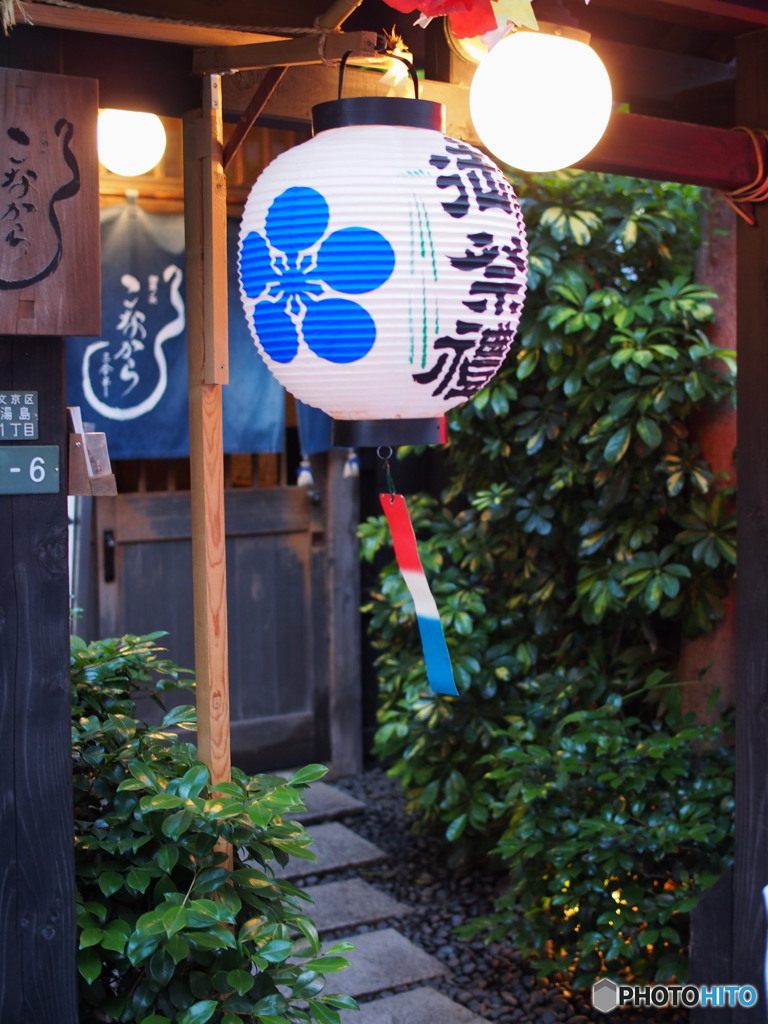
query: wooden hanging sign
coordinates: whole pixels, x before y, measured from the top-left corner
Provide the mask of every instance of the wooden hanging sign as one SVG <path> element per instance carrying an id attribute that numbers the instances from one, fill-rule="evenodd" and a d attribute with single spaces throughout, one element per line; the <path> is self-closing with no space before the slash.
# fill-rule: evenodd
<path id="1" fill-rule="evenodd" d="M 88 335 L 100 332 L 100 261 L 96 122 L 98 110 L 98 84 L 96 80 L 0 68 L 0 335 Z"/>

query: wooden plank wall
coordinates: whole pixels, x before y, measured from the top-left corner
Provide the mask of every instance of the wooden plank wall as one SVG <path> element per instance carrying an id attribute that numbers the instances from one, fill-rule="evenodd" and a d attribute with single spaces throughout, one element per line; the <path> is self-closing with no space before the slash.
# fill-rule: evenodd
<path id="1" fill-rule="evenodd" d="M 325 701 L 329 684 L 327 622 L 334 599 L 328 584 L 323 503 L 313 504 L 305 487 L 231 489 L 226 494 L 226 538 L 229 657 L 233 757 L 237 765 L 248 770 L 262 770 L 321 759 L 328 754 L 326 712 L 317 702 Z M 96 509 L 96 534 L 100 551 L 101 635 L 166 630 L 171 656 L 186 668 L 193 665 L 191 535 L 190 494 L 156 492 L 100 498 Z M 108 529 L 113 537 L 111 580 L 105 581 L 104 533 Z M 357 606 L 356 575 L 339 583 Z M 359 686 L 346 703 L 346 719 L 355 719 L 349 710 L 359 698 Z M 354 663 L 344 673 L 344 686 L 355 686 Z M 345 538 L 346 547 L 353 546 L 353 533 Z M 343 487 L 344 494 L 354 493 L 350 486 Z M 346 502 L 347 515 L 356 513 Z"/>
<path id="2" fill-rule="evenodd" d="M 24 338 L 0 337 L 0 387 L 38 391 L 40 415 L 39 445 L 60 445 L 61 491 L 57 494 L 0 496 L 0 881 L 0 1021 L 7 1024 L 74 1024 L 78 1020 L 75 957 L 74 885 L 68 624 L 67 530 L 63 338 Z"/>

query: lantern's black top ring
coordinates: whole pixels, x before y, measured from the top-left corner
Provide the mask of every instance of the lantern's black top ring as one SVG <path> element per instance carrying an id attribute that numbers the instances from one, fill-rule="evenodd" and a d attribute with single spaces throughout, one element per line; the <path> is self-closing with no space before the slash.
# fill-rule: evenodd
<path id="1" fill-rule="evenodd" d="M 445 107 L 439 102 L 399 97 L 374 97 L 353 97 L 320 103 L 312 107 L 312 123 L 313 135 L 332 128 L 366 125 L 388 125 L 425 128 L 445 133 Z"/>

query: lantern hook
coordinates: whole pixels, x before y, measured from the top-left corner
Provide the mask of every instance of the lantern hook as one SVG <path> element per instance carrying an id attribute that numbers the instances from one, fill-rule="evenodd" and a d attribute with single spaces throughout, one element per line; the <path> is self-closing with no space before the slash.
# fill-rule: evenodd
<path id="1" fill-rule="evenodd" d="M 384 51 L 387 56 L 399 60 L 406 65 L 414 88 L 414 98 L 419 99 L 419 80 L 413 63 L 400 54 L 388 50 Z M 353 51 L 350 50 L 344 53 L 341 59 L 339 69 L 338 100 L 342 100 L 343 82 L 347 62 Z"/>
<path id="2" fill-rule="evenodd" d="M 377 447 L 377 456 L 383 461 L 387 485 L 391 501 L 394 501 L 395 495 L 395 487 L 391 471 L 390 460 L 393 454 L 393 450 L 391 446 L 387 445 L 382 445 Z"/>

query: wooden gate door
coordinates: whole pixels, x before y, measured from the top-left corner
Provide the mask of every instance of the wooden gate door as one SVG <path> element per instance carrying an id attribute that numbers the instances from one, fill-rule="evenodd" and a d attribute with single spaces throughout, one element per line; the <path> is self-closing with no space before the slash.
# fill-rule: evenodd
<path id="1" fill-rule="evenodd" d="M 339 453 L 317 458 L 316 489 L 288 486 L 227 488 L 226 499 L 228 621 L 233 763 L 251 772 L 284 768 L 315 761 L 327 764 L 336 775 L 357 771 L 361 766 L 362 752 L 358 609 L 359 599 L 355 535 L 357 489 L 355 481 L 343 478 Z M 190 501 L 189 491 L 143 491 L 95 499 L 93 536 L 96 549 L 99 636 L 166 631 L 169 654 L 180 666 L 194 665 Z"/>

